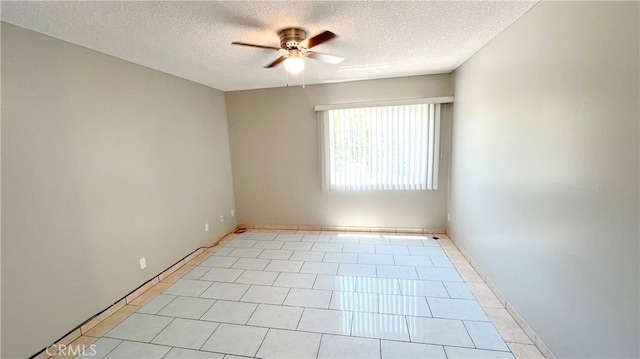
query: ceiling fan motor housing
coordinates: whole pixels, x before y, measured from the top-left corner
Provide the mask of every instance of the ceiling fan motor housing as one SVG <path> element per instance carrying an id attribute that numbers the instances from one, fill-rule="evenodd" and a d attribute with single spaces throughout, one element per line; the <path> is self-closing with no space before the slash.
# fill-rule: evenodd
<path id="1" fill-rule="evenodd" d="M 300 42 L 306 39 L 306 33 L 304 30 L 297 28 L 288 28 L 280 31 L 279 34 L 281 47 L 286 50 L 297 49 Z"/>

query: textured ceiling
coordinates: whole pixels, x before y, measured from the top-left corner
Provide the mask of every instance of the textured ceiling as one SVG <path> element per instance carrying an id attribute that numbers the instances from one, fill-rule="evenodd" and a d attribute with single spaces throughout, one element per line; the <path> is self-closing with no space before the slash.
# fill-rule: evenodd
<path id="1" fill-rule="evenodd" d="M 72 1 L 33 2 L 29 1 L 2 1 L 1 16 L 3 21 L 32 30 L 224 91 L 285 86 L 286 74 L 283 66 L 267 70 L 262 67 L 279 57 L 279 52 L 229 45 L 233 41 L 242 41 L 279 47 L 278 30 L 287 27 L 302 27 L 311 36 L 328 29 L 339 36 L 332 41 L 315 47 L 314 51 L 347 57 L 339 66 L 308 59 L 304 75 L 307 84 L 311 84 L 451 72 L 508 26 L 535 5 L 536 1 L 470 1 L 376 2 L 358 1 L 256 2 L 224 1 L 220 2 Z M 292 85 L 302 84 L 302 77 L 289 77 Z"/>

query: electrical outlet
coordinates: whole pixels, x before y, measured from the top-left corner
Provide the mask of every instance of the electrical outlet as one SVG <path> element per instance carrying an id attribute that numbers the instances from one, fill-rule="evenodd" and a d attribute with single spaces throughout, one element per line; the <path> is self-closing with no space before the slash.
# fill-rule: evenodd
<path id="1" fill-rule="evenodd" d="M 224 217 L 222 214 L 220 217 L 220 222 L 223 222 L 224 221 Z"/>
<path id="2" fill-rule="evenodd" d="M 205 232 L 208 232 L 209 230 L 209 224 L 207 223 L 205 223 Z"/>
<path id="3" fill-rule="evenodd" d="M 233 209 L 229 212 L 231 212 L 231 217 L 234 217 L 235 216 L 235 212 Z"/>
<path id="4" fill-rule="evenodd" d="M 146 257 L 144 257 L 139 260 L 140 266 L 141 269 L 145 269 L 147 266 Z"/>

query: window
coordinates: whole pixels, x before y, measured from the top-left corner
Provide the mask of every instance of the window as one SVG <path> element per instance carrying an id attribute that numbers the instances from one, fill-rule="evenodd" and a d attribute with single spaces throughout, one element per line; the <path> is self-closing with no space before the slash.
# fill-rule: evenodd
<path id="1" fill-rule="evenodd" d="M 336 191 L 397 190 L 436 190 L 438 182 L 440 103 L 340 109 L 331 109 L 321 112 L 322 133 L 323 137 L 324 185 L 325 189 Z"/>

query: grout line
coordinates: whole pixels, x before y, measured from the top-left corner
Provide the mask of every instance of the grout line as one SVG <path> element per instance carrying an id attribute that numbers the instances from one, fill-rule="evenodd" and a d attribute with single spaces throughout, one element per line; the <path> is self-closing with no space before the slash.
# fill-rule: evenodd
<path id="1" fill-rule="evenodd" d="M 177 317 L 173 317 L 173 319 L 168 322 L 152 339 L 145 343 L 153 344 L 157 344 L 156 343 L 152 343 L 153 340 L 172 323 L 177 319 L 179 318 Z M 185 318 L 180 318 L 183 319 Z"/>
<path id="2" fill-rule="evenodd" d="M 166 304 L 155 313 L 151 314 L 154 315 L 157 315 L 166 307 L 170 304 L 176 299 L 180 296 L 177 295 L 171 295 L 175 297 L 173 298 Z M 142 314 L 149 314 L 151 313 L 139 313 Z M 162 293 L 160 293 L 156 298 L 160 295 L 162 295 Z M 147 303 L 148 305 L 151 301 L 148 303 Z M 141 308 L 144 307 L 143 305 Z M 136 312 L 137 314 L 137 311 Z"/>
<path id="3" fill-rule="evenodd" d="M 353 328 L 355 325 L 355 312 L 353 311 L 349 311 L 350 313 L 351 323 L 350 327 L 349 336 L 352 336 L 353 332 Z"/>
<path id="4" fill-rule="evenodd" d="M 320 333 L 321 337 L 321 339 L 318 347 L 318 351 L 316 353 L 316 358 L 318 357 L 320 352 L 320 348 L 322 347 L 322 343 L 324 340 L 325 333 Z"/>
<path id="5" fill-rule="evenodd" d="M 121 342 L 119 343 L 104 355 L 104 357 L 105 357 L 111 353 L 112 352 L 116 350 L 116 348 L 117 348 L 125 342 L 125 340 L 119 339 L 116 340 L 121 340 Z"/>
<path id="6" fill-rule="evenodd" d="M 263 345 L 266 338 L 271 330 L 276 328 L 267 328 L 267 330 L 260 344 L 256 350 L 255 355 L 254 353 L 253 357 L 256 357 L 262 346 Z"/>
<path id="7" fill-rule="evenodd" d="M 213 335 L 220 327 L 223 323 L 219 323 L 219 325 L 214 330 L 206 339 L 203 343 L 197 350 L 201 351 L 203 346 L 210 340 Z"/>
<path id="8" fill-rule="evenodd" d="M 302 317 L 304 314 L 304 312 L 306 308 L 302 308 L 302 311 L 299 318 L 298 319 L 296 326 L 294 330 L 296 330 L 296 332 L 298 328 Z M 288 296 L 289 294 L 287 294 L 287 297 L 286 297 L 285 296 L 285 301 L 286 303 L 286 299 Z M 283 304 L 284 306 L 284 301 Z M 290 293 L 290 291 L 288 292 Z"/>
<path id="9" fill-rule="evenodd" d="M 459 320 L 462 322 L 463 326 L 464 327 L 466 332 L 470 339 L 474 347 L 474 348 L 479 349 L 476 344 L 473 338 L 469 332 L 464 320 Z"/>
<path id="10" fill-rule="evenodd" d="M 251 314 L 252 315 L 249 315 L 245 323 L 241 324 L 247 326 L 250 320 L 257 310 L 260 305 L 265 303 L 251 303 L 256 305 Z M 241 302 L 244 303 L 248 303 L 246 302 Z M 240 302 L 239 300 L 238 302 Z"/>
<path id="11" fill-rule="evenodd" d="M 313 358 L 317 358 L 319 354 L 320 347 L 322 340 L 322 334 L 320 334 L 320 341 L 318 342 L 318 346 L 316 350 L 315 349 L 315 354 Z"/>
<path id="12" fill-rule="evenodd" d="M 354 318 L 355 315 L 353 311 L 349 311 L 341 310 L 341 311 L 350 313 L 351 323 L 350 327 L 349 336 L 353 337 L 352 332 L 353 334 L 353 329 L 355 325 Z M 411 339 L 409 331 L 409 327 L 408 322 L 407 323 L 408 318 L 405 314 L 404 316 L 405 320 L 405 325 L 407 329 L 407 332 L 409 336 L 409 342 L 411 342 Z M 315 273 L 309 273 L 315 275 L 311 289 L 312 291 L 317 281 L 318 277 L 319 274 Z M 300 323 L 302 316 L 307 309 L 310 309 L 305 307 L 300 307 L 304 310 L 303 311 L 298 320 L 298 322 L 296 326 L 296 330 Z M 215 332 L 217 331 L 221 324 L 212 332 L 212 333 L 203 344 L 200 348 L 202 348 Z M 261 344 L 256 352 L 256 356 L 264 341 L 270 329 L 268 328 L 267 332 L 263 338 L 263 340 Z M 293 288 L 289 287 L 282 287 L 284 288 L 288 288 L 287 293 L 285 296 L 285 301 L 288 296 Z M 249 319 L 254 315 L 255 311 L 259 305 L 263 304 L 267 304 L 265 303 L 258 303 L 258 305 L 254 310 L 249 318 Z M 332 299 L 335 294 L 336 291 L 332 291 L 332 294 L 330 298 L 329 305 L 330 305 Z M 233 301 L 236 302 L 242 302 L 241 299 L 248 290 L 247 288 L 247 290 L 240 298 L 240 299 Z M 377 276 L 377 271 L 378 265 L 375 265 L 376 271 L 376 277 L 368 277 L 371 278 L 380 278 L 378 277 Z M 449 291 L 446 286 L 444 286 L 446 292 L 449 296 L 450 297 Z M 378 294 L 373 293 L 379 298 L 383 294 L 381 293 L 376 293 Z M 316 355 L 318 355 L 320 349 L 321 343 L 319 344 Z M 381 349 L 381 342 L 380 338 L 375 338 L 377 339 Z M 473 342 L 473 338 L 469 335 L 465 324 L 465 328 L 467 331 L 467 333 Z M 380 313 L 380 308 L 378 308 L 378 311 L 370 314 Z M 328 252 L 323 252 L 323 261 L 326 254 Z M 414 270 L 417 275 L 417 271 L 415 266 L 413 266 Z M 171 324 L 174 320 L 171 320 L 167 325 L 167 326 Z M 282 272 L 279 272 L 276 278 L 279 277 Z M 278 305 L 284 306 L 284 300 L 282 304 L 275 304 Z M 289 307 L 293 307 L 300 308 L 299 306 L 287 306 Z M 485 281 L 487 280 L 486 277 L 481 278 Z M 236 283 L 230 282 L 226 282 L 229 284 L 234 284 Z M 327 333 L 320 333 L 321 335 L 325 335 Z M 372 337 L 366 337 L 366 336 L 363 338 L 374 338 Z M 394 267 L 395 265 L 395 256 L 394 258 Z M 380 302 L 378 302 L 378 307 L 380 306 Z M 324 310 L 333 310 L 328 308 Z M 241 259 L 237 258 L 239 259 L 236 259 L 236 262 Z M 458 269 L 455 266 L 455 263 L 454 264 L 454 268 Z M 403 295 L 401 291 L 399 295 Z M 201 266 L 201 264 L 200 263 L 197 267 Z M 189 262 L 187 262 L 183 264 L 185 265 Z M 249 286 L 248 289 L 249 288 L 253 285 L 249 285 Z M 353 290 L 358 289 L 354 287 Z M 165 329 L 166 329 L 166 325 L 165 327 L 161 331 Z M 160 312 L 164 307 L 159 310 Z M 304 264 L 307 261 L 303 261 Z M 269 286 L 273 288 L 273 285 Z M 428 307 L 428 301 L 426 301 Z M 243 302 L 246 303 L 251 303 L 249 302 Z M 359 253 L 358 255 L 358 260 L 359 258 Z M 338 267 L 341 265 L 339 263 Z M 477 269 L 473 268 L 475 272 L 475 270 Z M 418 280 L 420 280 L 418 275 Z M 463 281 L 463 283 L 465 283 L 466 284 L 467 283 Z M 268 262 L 271 263 L 271 260 Z M 150 288 L 149 289 L 153 288 L 153 286 Z M 319 262 L 315 262 L 313 263 L 317 263 Z M 213 285 L 213 283 L 209 286 Z M 464 325 L 464 321 L 462 321 L 463 323 Z M 227 324 L 229 323 L 225 323 L 223 324 Z M 445 350 L 445 354 L 446 356 L 446 352 Z M 198 297 L 195 298 L 199 298 L 199 295 Z M 289 260 L 291 260 L 290 257 Z M 207 268 L 211 269 L 208 267 L 207 267 Z M 488 322 L 491 323 L 491 321 Z M 447 256 L 448 258 L 448 253 Z M 440 281 L 443 282 L 445 281 Z M 169 304 L 168 302 L 167 305 Z M 310 332 L 313 333 L 315 332 Z M 321 341 L 322 343 L 322 338 Z M 475 342 L 474 345 L 475 347 Z M 354 285 L 355 286 L 355 282 Z"/>

